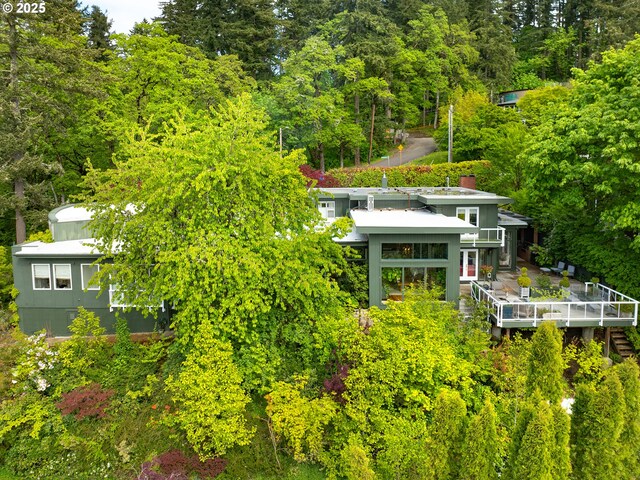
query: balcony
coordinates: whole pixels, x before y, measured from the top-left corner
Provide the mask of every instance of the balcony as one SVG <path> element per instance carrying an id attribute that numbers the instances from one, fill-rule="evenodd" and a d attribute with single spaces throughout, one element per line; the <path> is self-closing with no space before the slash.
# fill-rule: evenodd
<path id="1" fill-rule="evenodd" d="M 497 290 L 491 290 L 476 282 L 471 282 L 471 296 L 477 301 L 484 302 L 489 308 L 488 319 L 497 326 L 503 328 L 518 328 L 537 327 L 540 322 L 550 320 L 555 322 L 558 327 L 593 327 L 636 326 L 639 307 L 638 301 L 612 289 L 600 284 L 584 284 L 584 290 L 568 291 L 562 299 L 536 298 L 525 300 Z"/>
<path id="2" fill-rule="evenodd" d="M 487 246 L 497 246 L 504 247 L 505 243 L 505 228 L 499 226 L 492 228 L 480 228 L 479 233 L 469 234 L 461 234 L 461 244 L 466 246 L 471 245 L 474 247 L 478 244 L 490 244 Z"/>

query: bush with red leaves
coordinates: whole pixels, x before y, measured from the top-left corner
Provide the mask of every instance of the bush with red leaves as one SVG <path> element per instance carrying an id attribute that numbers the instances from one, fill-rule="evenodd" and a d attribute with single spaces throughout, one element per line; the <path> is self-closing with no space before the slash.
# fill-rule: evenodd
<path id="1" fill-rule="evenodd" d="M 195 473 L 201 478 L 214 478 L 224 471 L 227 461 L 221 458 L 209 459 L 203 462 L 195 455 L 188 457 L 182 452 L 178 450 L 171 450 L 160 455 L 149 462 L 145 462 L 142 466 L 142 472 L 138 475 L 137 480 L 188 480 L 190 474 Z"/>
<path id="2" fill-rule="evenodd" d="M 62 400 L 55 405 L 61 412 L 64 415 L 74 414 L 76 419 L 82 419 L 86 417 L 94 417 L 101 418 L 105 416 L 111 398 L 115 392 L 114 390 L 104 390 L 98 383 L 93 383 L 83 387 L 79 387 L 67 393 L 62 394 Z"/>
<path id="3" fill-rule="evenodd" d="M 312 186 L 315 182 L 315 187 L 323 187 L 325 188 L 340 187 L 340 184 L 336 178 L 326 173 L 322 173 L 320 170 L 316 170 L 307 164 L 304 164 L 299 167 L 301 174 L 310 180 L 307 183 L 307 187 Z"/>

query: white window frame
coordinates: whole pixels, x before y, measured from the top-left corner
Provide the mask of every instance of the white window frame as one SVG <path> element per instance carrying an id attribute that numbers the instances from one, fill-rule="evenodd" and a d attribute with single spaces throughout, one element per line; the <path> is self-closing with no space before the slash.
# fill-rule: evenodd
<path id="1" fill-rule="evenodd" d="M 72 290 L 73 288 L 72 271 L 71 264 L 53 264 L 53 284 L 54 290 L 62 291 L 63 290 L 67 291 L 68 290 Z M 69 287 L 67 288 L 59 288 L 57 287 L 56 278 L 57 280 L 56 271 L 56 267 L 68 267 L 69 269 Z"/>
<path id="2" fill-rule="evenodd" d="M 335 218 L 335 201 L 319 201 L 318 204 L 318 208 L 323 218 L 328 219 Z"/>
<path id="3" fill-rule="evenodd" d="M 468 222 L 477 227 L 479 227 L 479 207 L 456 207 L 456 217 L 460 219 L 460 213 L 464 213 L 464 221 Z M 472 212 L 476 214 L 476 222 L 475 224 L 471 222 L 471 216 Z"/>
<path id="4" fill-rule="evenodd" d="M 32 285 L 34 290 L 41 290 L 39 291 L 51 290 L 52 282 L 51 268 L 50 264 L 32 264 Z M 38 266 L 42 266 L 47 267 L 48 273 L 49 286 L 48 288 L 36 287 L 35 280 L 36 279 L 35 272 L 35 267 L 37 267 Z"/>
<path id="5" fill-rule="evenodd" d="M 96 273 L 94 273 L 94 275 L 100 271 L 100 264 L 82 264 L 80 265 L 81 275 L 81 284 L 84 291 L 96 290 L 100 290 L 100 285 L 98 285 L 90 286 L 89 283 L 93 277 L 93 276 L 87 280 L 86 285 L 87 285 L 85 289 L 85 282 L 84 267 L 96 267 L 97 269 Z"/>

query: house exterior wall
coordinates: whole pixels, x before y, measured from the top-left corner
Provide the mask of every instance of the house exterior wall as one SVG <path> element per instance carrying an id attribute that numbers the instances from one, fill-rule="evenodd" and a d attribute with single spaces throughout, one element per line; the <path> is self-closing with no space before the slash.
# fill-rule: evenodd
<path id="1" fill-rule="evenodd" d="M 369 300 L 370 306 L 382 307 L 383 290 L 382 273 L 382 267 L 423 267 L 446 268 L 446 300 L 457 302 L 460 293 L 459 284 L 459 265 L 460 243 L 459 235 L 452 234 L 440 235 L 422 235 L 405 234 L 401 235 L 369 235 Z M 447 259 L 382 259 L 382 243 L 408 243 L 417 244 L 442 243 L 447 244 Z"/>
<path id="2" fill-rule="evenodd" d="M 76 315 L 79 305 L 95 313 L 100 319 L 101 324 L 110 334 L 115 332 L 116 312 L 127 319 L 130 330 L 134 333 L 155 331 L 157 323 L 164 327 L 168 326 L 170 313 L 158 311 L 158 318 L 154 319 L 152 315 L 144 315 L 138 311 L 125 312 L 121 309 L 109 310 L 109 296 L 107 291 L 100 294 L 100 290 L 91 290 L 83 291 L 81 279 L 81 264 L 90 264 L 99 257 L 18 257 L 13 255 L 14 284 L 20 293 L 16 299 L 19 313 L 21 330 L 28 335 L 45 328 L 52 336 L 71 336 L 68 326 Z M 71 264 L 72 288 L 68 290 L 55 290 L 51 284 L 51 290 L 34 290 L 32 276 L 32 264 Z M 21 246 L 14 246 L 14 254 Z"/>

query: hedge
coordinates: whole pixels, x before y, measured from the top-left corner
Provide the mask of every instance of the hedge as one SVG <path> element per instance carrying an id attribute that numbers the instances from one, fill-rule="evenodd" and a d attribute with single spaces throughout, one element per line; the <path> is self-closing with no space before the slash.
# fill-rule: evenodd
<path id="1" fill-rule="evenodd" d="M 342 187 L 380 187 L 382 176 L 386 172 L 389 187 L 437 187 L 446 185 L 446 176 L 450 177 L 450 187 L 459 186 L 459 176 L 475 174 L 477 189 L 482 190 L 486 188 L 491 181 L 490 161 L 467 161 L 456 163 L 447 163 L 431 165 L 410 165 L 395 167 L 368 167 L 333 169 L 327 172 L 331 176 L 336 178 Z"/>

